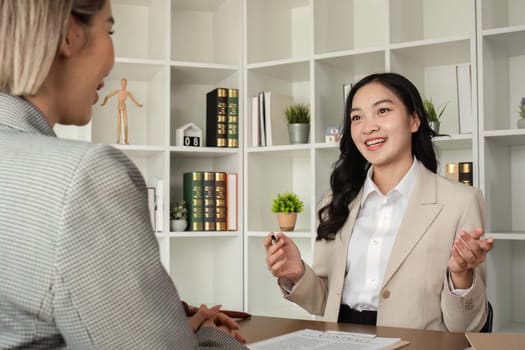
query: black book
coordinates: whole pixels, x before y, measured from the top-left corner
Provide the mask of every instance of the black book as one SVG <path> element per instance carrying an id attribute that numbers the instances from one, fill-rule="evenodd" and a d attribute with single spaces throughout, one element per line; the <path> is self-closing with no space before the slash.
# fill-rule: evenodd
<path id="1" fill-rule="evenodd" d="M 458 180 L 463 183 L 472 186 L 473 184 L 473 175 L 472 171 L 473 163 L 471 162 L 459 162 L 458 165 Z"/>
<path id="2" fill-rule="evenodd" d="M 227 147 L 227 113 L 228 93 L 228 89 L 224 88 L 217 88 L 207 93 L 206 98 L 206 147 Z"/>

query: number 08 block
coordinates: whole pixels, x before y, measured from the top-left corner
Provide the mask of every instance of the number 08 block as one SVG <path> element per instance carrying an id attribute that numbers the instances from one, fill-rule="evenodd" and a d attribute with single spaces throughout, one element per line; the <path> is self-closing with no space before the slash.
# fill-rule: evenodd
<path id="1" fill-rule="evenodd" d="M 193 123 L 188 123 L 176 129 L 176 146 L 203 147 L 202 140 L 202 130 Z"/>

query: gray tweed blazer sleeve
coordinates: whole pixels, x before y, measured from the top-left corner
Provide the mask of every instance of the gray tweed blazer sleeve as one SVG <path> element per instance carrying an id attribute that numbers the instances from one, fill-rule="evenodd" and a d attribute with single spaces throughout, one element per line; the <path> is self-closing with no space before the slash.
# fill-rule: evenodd
<path id="1" fill-rule="evenodd" d="M 132 162 L 120 151 L 106 145 L 98 145 L 57 139 L 39 112 L 22 99 L 0 93 L 0 349 L 205 349 L 246 349 L 242 344 L 217 329 L 206 327 L 194 333 L 188 323 L 175 287 L 160 263 L 158 245 L 150 223 L 146 189 L 142 176 Z"/>
<path id="2" fill-rule="evenodd" d="M 198 347 L 221 348 L 243 348 L 239 344 L 222 333 L 211 329 L 203 329 L 194 336 L 182 309 L 176 289 L 160 263 L 157 243 L 152 231 L 148 213 L 145 186 L 141 176 L 130 161 L 118 151 L 108 147 L 96 147 L 86 153 L 73 175 L 66 199 L 57 247 L 54 306 L 57 326 L 71 348 L 82 348 L 88 340 L 95 348 L 112 349 L 194 349 Z"/>

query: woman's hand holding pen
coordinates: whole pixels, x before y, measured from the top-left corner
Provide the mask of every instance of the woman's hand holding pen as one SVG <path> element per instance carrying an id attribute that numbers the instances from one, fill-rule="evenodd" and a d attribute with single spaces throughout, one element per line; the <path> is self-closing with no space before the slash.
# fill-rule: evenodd
<path id="1" fill-rule="evenodd" d="M 266 261 L 268 269 L 275 277 L 282 278 L 286 278 L 292 281 L 294 284 L 297 283 L 304 273 L 304 267 L 299 250 L 293 241 L 288 237 L 282 233 L 276 233 L 270 232 L 264 242 L 264 244 L 266 251 Z M 274 243 L 271 242 L 273 238 Z"/>
<path id="2" fill-rule="evenodd" d="M 448 269 L 455 287 L 458 289 L 466 289 L 470 288 L 473 282 L 473 269 L 477 267 L 486 260 L 486 255 L 493 247 L 494 243 L 494 239 L 490 237 L 486 239 L 481 239 L 483 232 L 482 228 L 477 228 L 470 232 L 462 231 L 459 236 L 455 239 L 453 247 L 451 249 L 451 255 L 448 264 Z"/>

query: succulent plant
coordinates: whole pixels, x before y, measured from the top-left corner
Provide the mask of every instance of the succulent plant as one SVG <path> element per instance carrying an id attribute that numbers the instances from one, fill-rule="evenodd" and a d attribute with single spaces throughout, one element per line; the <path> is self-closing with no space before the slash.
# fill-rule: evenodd
<path id="1" fill-rule="evenodd" d="M 170 219 L 172 220 L 176 220 L 187 219 L 187 210 L 186 203 L 183 199 L 179 202 L 174 202 L 170 209 Z"/>
<path id="2" fill-rule="evenodd" d="M 298 213 L 302 212 L 304 204 L 295 193 L 290 192 L 286 192 L 282 194 L 278 194 L 276 198 L 273 200 L 272 207 L 272 213 L 291 213 L 295 212 Z"/>

